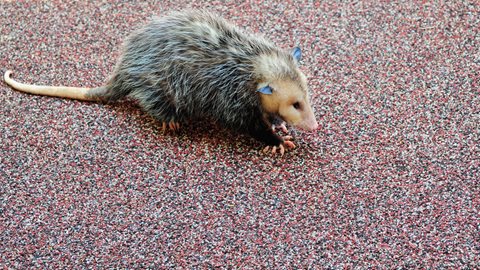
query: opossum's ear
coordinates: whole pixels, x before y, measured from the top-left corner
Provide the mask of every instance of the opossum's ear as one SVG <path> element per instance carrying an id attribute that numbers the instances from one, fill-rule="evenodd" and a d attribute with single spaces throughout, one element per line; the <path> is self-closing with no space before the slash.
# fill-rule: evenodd
<path id="1" fill-rule="evenodd" d="M 267 86 L 262 87 L 257 90 L 257 92 L 259 92 L 263 94 L 271 95 L 272 93 L 272 89 L 271 87 L 267 85 Z"/>
<path id="2" fill-rule="evenodd" d="M 292 51 L 292 55 L 297 62 L 301 60 L 301 49 L 299 47 L 295 47 Z"/>

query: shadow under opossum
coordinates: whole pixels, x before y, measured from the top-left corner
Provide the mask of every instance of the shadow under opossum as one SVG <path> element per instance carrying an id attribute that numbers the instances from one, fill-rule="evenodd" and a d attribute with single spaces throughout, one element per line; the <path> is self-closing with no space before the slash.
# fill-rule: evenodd
<path id="1" fill-rule="evenodd" d="M 265 154 L 262 151 L 265 145 L 246 134 L 227 129 L 216 123 L 207 119 L 190 120 L 180 124 L 180 129 L 175 131 L 169 129 L 163 130 L 162 123 L 141 109 L 139 105 L 135 100 L 127 98 L 127 99 L 103 105 L 116 112 L 117 116 L 128 125 L 136 125 L 137 132 L 141 132 L 142 140 L 148 140 L 147 144 L 158 144 L 158 141 L 167 139 L 177 141 L 182 146 L 186 148 L 197 149 L 200 144 L 202 148 L 207 147 L 209 152 L 221 151 L 237 156 L 246 156 L 259 155 L 272 158 L 274 156 L 269 153 Z M 287 151 L 284 155 L 285 158 L 309 158 L 317 156 L 323 152 L 321 145 L 317 142 L 309 140 L 305 141 L 301 132 L 292 127 L 289 127 L 289 135 L 294 136 L 295 149 Z M 276 154 L 280 157 L 280 153 Z"/>
<path id="2" fill-rule="evenodd" d="M 186 141 L 189 144 L 206 144 L 211 148 L 224 148 L 225 150 L 232 151 L 236 154 L 243 153 L 248 150 L 255 151 L 261 148 L 264 145 L 247 135 L 224 128 L 213 121 L 206 119 L 190 120 L 186 122 L 180 123 L 180 129 L 175 131 L 168 128 L 165 130 L 162 129 L 162 123 L 141 109 L 139 105 L 135 100 L 129 99 L 125 99 L 114 103 L 104 105 L 113 110 L 122 121 L 126 121 L 127 124 L 138 125 L 139 131 L 149 133 L 142 137 L 148 139 L 149 137 L 154 144 L 156 139 L 168 137 L 169 139 Z"/>

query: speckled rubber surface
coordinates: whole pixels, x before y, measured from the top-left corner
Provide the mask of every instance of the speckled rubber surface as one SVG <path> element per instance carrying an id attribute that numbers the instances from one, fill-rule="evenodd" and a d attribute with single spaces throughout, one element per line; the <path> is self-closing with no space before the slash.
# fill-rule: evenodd
<path id="1" fill-rule="evenodd" d="M 370 3 L 379 1 L 252 1 L 167 1 L 134 3 L 139 1 L 0 1 L 0 71 L 14 69 L 14 79 L 29 83 L 81 86 L 101 86 L 113 69 L 123 37 L 155 15 L 162 15 L 169 10 L 189 7 L 210 9 L 248 30 L 262 33 L 284 48 L 301 45 L 304 56 L 302 66 L 308 77 L 320 129 L 313 134 L 296 132 L 297 149 L 280 158 L 261 154 L 261 144 L 207 123 L 192 123 L 176 133 L 162 133 L 159 124 L 129 102 L 105 105 L 29 95 L 17 92 L 0 82 L 0 268 L 70 269 L 75 268 L 170 268 L 203 269 L 213 267 L 247 269 L 475 269 L 480 261 L 480 173 L 479 169 L 480 97 L 480 4 L 476 1 L 447 1 L 435 4 L 407 1 L 400 3 Z"/>

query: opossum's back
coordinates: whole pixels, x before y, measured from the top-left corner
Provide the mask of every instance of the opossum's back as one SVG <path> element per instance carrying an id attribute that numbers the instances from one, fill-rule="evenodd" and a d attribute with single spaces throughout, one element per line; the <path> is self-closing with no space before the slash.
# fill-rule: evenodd
<path id="1" fill-rule="evenodd" d="M 211 107 L 234 99 L 238 99 L 238 95 L 245 95 L 246 88 L 251 88 L 254 77 L 253 58 L 262 53 L 275 50 L 274 46 L 264 39 L 246 34 L 242 32 L 222 19 L 207 12 L 175 12 L 169 16 L 157 19 L 131 35 L 125 45 L 123 56 L 118 65 L 112 84 L 121 91 L 132 91 L 135 97 L 152 96 L 148 92 L 165 91 L 178 107 L 185 106 L 192 114 L 194 109 L 204 111 Z"/>
<path id="2" fill-rule="evenodd" d="M 140 104 L 147 112 L 163 121 L 162 113 L 157 111 L 168 111 L 167 107 L 175 111 L 177 117 L 212 116 L 223 119 L 232 106 L 242 101 L 235 100 L 236 93 L 245 91 L 251 84 L 251 70 L 243 70 L 238 63 L 244 60 L 233 60 L 226 51 L 226 44 L 220 44 L 217 38 L 218 33 L 215 27 L 220 28 L 231 29 L 229 25 L 207 13 L 175 13 L 169 16 L 157 19 L 132 34 L 126 41 L 123 52 L 115 70 L 107 85 L 109 89 L 107 100 L 114 101 L 128 95 L 138 100 Z"/>
<path id="3" fill-rule="evenodd" d="M 154 20 L 144 28 L 131 35 L 126 44 L 123 60 L 124 64 L 137 68 L 154 69 L 162 68 L 171 64 L 180 65 L 184 64 L 192 68 L 199 68 L 212 66 L 227 59 L 235 62 L 240 65 L 249 63 L 254 56 L 275 50 L 274 46 L 265 39 L 244 33 L 221 18 L 204 11 L 192 11 L 190 12 L 177 12 L 165 17 Z"/>

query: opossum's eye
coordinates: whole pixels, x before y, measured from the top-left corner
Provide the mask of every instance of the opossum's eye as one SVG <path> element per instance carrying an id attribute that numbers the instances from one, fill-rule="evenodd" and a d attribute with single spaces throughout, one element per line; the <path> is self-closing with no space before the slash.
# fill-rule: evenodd
<path id="1" fill-rule="evenodd" d="M 300 110 L 301 109 L 301 105 L 300 102 L 295 102 L 294 104 L 293 102 L 293 106 L 296 110 Z"/>
<path id="2" fill-rule="evenodd" d="M 292 54 L 295 59 L 297 62 L 301 60 L 301 49 L 299 47 L 295 47 L 292 51 Z"/>
<path id="3" fill-rule="evenodd" d="M 259 92 L 263 94 L 271 95 L 272 93 L 272 89 L 271 87 L 267 85 L 268 86 L 265 86 L 257 90 L 257 92 Z"/>

